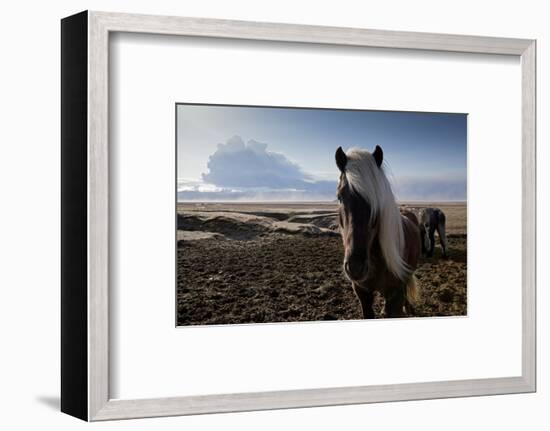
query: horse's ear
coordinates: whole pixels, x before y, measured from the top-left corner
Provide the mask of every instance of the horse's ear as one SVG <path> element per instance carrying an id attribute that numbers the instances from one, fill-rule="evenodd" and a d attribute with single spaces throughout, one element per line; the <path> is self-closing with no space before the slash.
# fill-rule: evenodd
<path id="1" fill-rule="evenodd" d="M 376 146 L 374 151 L 372 154 L 375 160 L 378 167 L 381 167 L 383 160 L 383 152 L 381 147 L 377 145 Z"/>
<path id="2" fill-rule="evenodd" d="M 344 173 L 347 162 L 347 157 L 345 153 L 342 148 L 343 147 L 338 147 L 338 148 L 335 154 L 336 164 L 339 169 L 342 173 Z"/>

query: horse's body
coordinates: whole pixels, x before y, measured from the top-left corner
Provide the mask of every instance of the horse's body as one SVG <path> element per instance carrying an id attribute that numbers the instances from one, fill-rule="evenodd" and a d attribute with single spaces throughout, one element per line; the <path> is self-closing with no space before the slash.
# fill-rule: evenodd
<path id="1" fill-rule="evenodd" d="M 366 151 L 356 150 L 345 153 L 339 148 L 336 154 L 336 161 L 341 173 L 338 188 L 338 195 L 340 203 L 339 218 L 340 228 L 345 249 L 344 270 L 361 304 L 364 318 L 374 318 L 373 301 L 375 292 L 382 294 L 385 299 L 385 316 L 390 317 L 402 317 L 405 311 L 410 314 L 414 313 L 413 305 L 417 290 L 414 273 L 420 254 L 420 235 L 417 218 L 413 213 L 400 214 L 388 181 L 381 167 L 382 161 L 382 150 L 378 145 L 372 154 Z"/>
<path id="2" fill-rule="evenodd" d="M 433 256 L 435 245 L 435 232 L 437 230 L 440 241 L 443 257 L 447 257 L 446 223 L 446 217 L 443 211 L 438 208 L 426 208 L 421 211 L 420 218 L 420 225 L 419 223 L 422 247 L 422 252 L 429 257 Z"/>

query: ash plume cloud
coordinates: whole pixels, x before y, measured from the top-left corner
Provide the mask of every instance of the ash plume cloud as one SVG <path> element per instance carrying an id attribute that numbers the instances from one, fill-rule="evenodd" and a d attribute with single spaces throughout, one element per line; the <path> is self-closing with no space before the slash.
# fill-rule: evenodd
<path id="1" fill-rule="evenodd" d="M 233 136 L 224 144 L 218 144 L 216 152 L 209 157 L 208 164 L 208 172 L 202 174 L 203 181 L 222 187 L 264 187 L 281 189 L 286 188 L 299 188 L 304 186 L 307 176 L 296 163 L 289 160 L 285 155 L 267 150 L 268 145 L 254 140 L 249 140 L 246 144 L 240 136 Z"/>
<path id="2" fill-rule="evenodd" d="M 432 176 L 421 176 L 397 177 L 394 182 L 394 189 L 397 199 L 404 201 L 465 201 L 467 194 L 467 181 L 465 177 L 454 175 L 436 175 Z"/>

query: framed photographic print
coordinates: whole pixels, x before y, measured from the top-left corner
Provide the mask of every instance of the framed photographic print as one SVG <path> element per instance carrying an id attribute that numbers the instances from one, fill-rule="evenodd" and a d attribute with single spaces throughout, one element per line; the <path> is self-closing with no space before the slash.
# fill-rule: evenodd
<path id="1" fill-rule="evenodd" d="M 83 12 L 62 20 L 62 411 L 86 421 L 530 392 L 536 389 L 535 336 L 535 41 L 530 40 L 92 12 Z"/>

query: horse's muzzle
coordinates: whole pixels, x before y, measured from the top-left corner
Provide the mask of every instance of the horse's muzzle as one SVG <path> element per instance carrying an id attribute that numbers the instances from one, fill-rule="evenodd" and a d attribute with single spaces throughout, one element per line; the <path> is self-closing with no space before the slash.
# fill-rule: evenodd
<path id="1" fill-rule="evenodd" d="M 344 263 L 344 270 L 349 279 L 355 281 L 362 281 L 366 278 L 367 272 L 367 263 L 353 259 L 346 259 Z"/>

